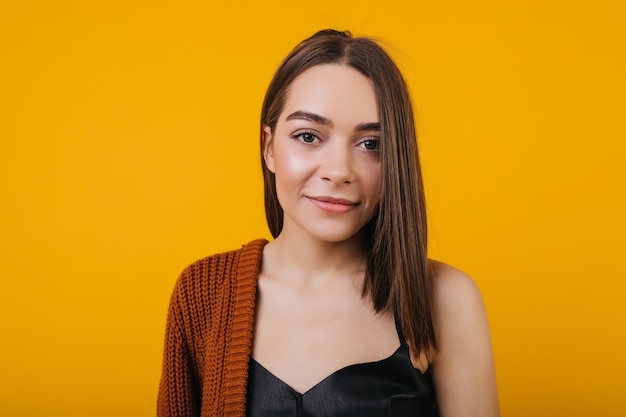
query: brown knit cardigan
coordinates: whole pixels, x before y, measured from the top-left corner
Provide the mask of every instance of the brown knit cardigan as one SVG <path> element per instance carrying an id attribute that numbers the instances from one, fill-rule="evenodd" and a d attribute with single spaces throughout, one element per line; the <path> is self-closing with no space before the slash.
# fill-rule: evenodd
<path id="1" fill-rule="evenodd" d="M 267 241 L 262 239 L 253 241 L 238 250 L 212 256 L 196 262 L 184 270 L 177 282 L 171 298 L 168 315 L 162 372 L 157 405 L 157 416 L 162 417 L 231 416 L 244 417 L 249 356 L 251 351 L 257 280 L 263 248 Z"/>

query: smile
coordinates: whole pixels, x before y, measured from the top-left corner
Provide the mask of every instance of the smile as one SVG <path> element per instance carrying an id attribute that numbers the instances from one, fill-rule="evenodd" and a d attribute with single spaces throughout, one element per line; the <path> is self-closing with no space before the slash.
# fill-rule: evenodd
<path id="1" fill-rule="evenodd" d="M 307 199 L 313 203 L 317 207 L 324 211 L 332 213 L 344 213 L 350 211 L 360 203 L 353 202 L 349 200 L 329 197 L 323 196 L 318 197 L 307 197 Z"/>

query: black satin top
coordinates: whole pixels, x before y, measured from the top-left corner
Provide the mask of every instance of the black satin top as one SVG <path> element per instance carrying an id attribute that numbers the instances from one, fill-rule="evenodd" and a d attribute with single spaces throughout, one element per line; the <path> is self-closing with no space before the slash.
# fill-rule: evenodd
<path id="1" fill-rule="evenodd" d="M 337 370 L 304 393 L 298 393 L 280 379 L 271 373 L 251 357 L 249 363 L 249 370 L 247 390 L 247 417 L 384 417 L 439 417 L 430 369 L 424 374 L 414 368 L 410 359 L 408 346 L 398 325 L 396 325 L 401 346 L 389 357 L 380 361 L 351 365 Z"/>

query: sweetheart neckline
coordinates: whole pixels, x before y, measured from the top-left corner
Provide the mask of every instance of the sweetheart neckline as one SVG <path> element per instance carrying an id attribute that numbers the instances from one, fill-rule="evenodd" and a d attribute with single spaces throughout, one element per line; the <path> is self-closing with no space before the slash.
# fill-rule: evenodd
<path id="1" fill-rule="evenodd" d="M 254 358 L 250 355 L 250 361 L 255 363 L 260 368 L 274 379 L 289 389 L 289 391 L 297 397 L 304 396 L 335 376 L 347 370 L 360 367 L 378 365 L 390 360 L 400 353 L 403 348 L 408 349 L 406 345 L 401 343 L 399 347 L 390 355 L 382 359 L 375 361 L 358 363 L 347 365 L 332 372 L 320 380 L 305 391 L 301 393 L 296 390 L 289 384 L 268 369 Z M 424 377 L 429 373 L 430 367 L 424 372 L 414 367 L 413 366 L 409 357 L 409 362 L 411 366 L 420 376 Z"/>

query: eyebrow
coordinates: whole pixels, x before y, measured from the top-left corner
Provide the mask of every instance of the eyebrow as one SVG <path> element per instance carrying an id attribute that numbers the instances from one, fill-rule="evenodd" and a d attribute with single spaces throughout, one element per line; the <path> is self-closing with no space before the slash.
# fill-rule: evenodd
<path id="1" fill-rule="evenodd" d="M 362 123 L 356 126 L 356 130 L 359 131 L 380 131 L 381 129 L 381 124 L 378 122 L 372 122 L 370 123 Z"/>
<path id="2" fill-rule="evenodd" d="M 310 121 L 321 124 L 325 126 L 332 127 L 333 125 L 333 121 L 325 117 L 314 113 L 303 111 L 296 111 L 286 116 L 286 121 L 295 120 L 305 120 Z M 371 122 L 369 123 L 361 123 L 356 126 L 356 131 L 380 131 L 380 122 Z"/>
<path id="3" fill-rule="evenodd" d="M 314 113 L 302 111 L 296 111 L 286 116 L 286 121 L 293 120 L 297 119 L 310 121 L 318 123 L 327 126 L 332 127 L 333 125 L 332 121 L 329 119 L 320 115 Z"/>

